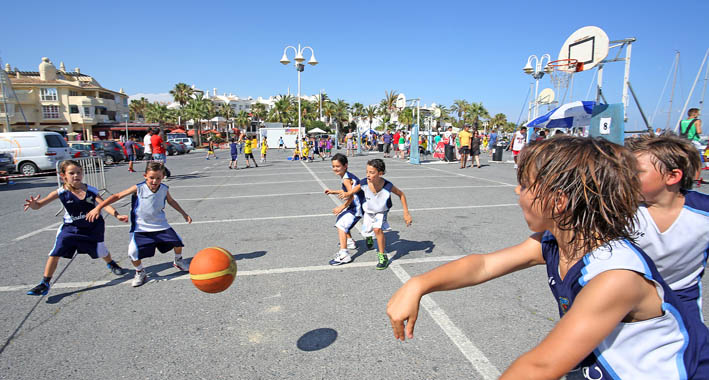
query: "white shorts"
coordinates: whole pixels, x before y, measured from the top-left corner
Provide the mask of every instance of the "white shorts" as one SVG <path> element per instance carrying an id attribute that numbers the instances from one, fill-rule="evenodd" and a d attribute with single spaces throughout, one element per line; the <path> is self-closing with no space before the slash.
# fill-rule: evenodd
<path id="1" fill-rule="evenodd" d="M 374 236 L 374 229 L 378 228 L 382 230 L 387 231 L 391 230 L 387 220 L 388 211 L 381 213 L 364 213 L 362 220 L 362 228 L 361 232 L 363 236 L 368 237 Z"/>
<path id="2" fill-rule="evenodd" d="M 351 228 L 362 218 L 360 216 L 356 216 L 352 211 L 346 210 L 339 214 L 336 221 L 335 226 L 346 233 L 350 233 Z"/>

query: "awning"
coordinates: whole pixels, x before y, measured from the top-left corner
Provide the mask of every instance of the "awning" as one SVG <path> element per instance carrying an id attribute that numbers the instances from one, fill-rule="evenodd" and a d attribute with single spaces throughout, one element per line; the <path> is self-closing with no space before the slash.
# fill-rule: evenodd
<path id="1" fill-rule="evenodd" d="M 560 106 L 544 115 L 537 118 L 528 123 L 526 127 L 535 128 L 566 128 L 585 127 L 590 125 L 592 113 L 595 102 L 591 101 L 575 101 Z"/>

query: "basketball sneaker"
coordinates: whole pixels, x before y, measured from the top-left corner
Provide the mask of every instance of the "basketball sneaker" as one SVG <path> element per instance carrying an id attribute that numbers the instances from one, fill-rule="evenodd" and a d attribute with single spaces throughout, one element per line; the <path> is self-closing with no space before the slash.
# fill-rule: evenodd
<path id="1" fill-rule="evenodd" d="M 142 285 L 147 282 L 147 275 L 145 271 L 146 270 L 138 271 L 136 270 L 134 278 L 132 282 L 132 286 L 134 287 L 138 287 Z"/>
<path id="2" fill-rule="evenodd" d="M 173 262 L 173 266 L 176 268 L 181 271 L 185 271 L 185 272 L 189 271 L 189 265 L 181 258 L 179 259 L 175 259 Z"/>
<path id="3" fill-rule="evenodd" d="M 366 237 L 366 245 L 368 249 L 372 249 L 374 246 L 374 238 L 370 236 L 368 237 Z"/>
<path id="4" fill-rule="evenodd" d="M 29 291 L 28 290 L 27 295 L 31 295 L 35 296 L 46 295 L 48 292 L 50 288 L 50 284 L 44 281 L 43 281 Z"/>
<path id="5" fill-rule="evenodd" d="M 356 245 L 355 241 L 351 238 L 348 238 L 347 241 L 347 249 L 356 249 Z"/>
<path id="6" fill-rule="evenodd" d="M 124 274 L 125 273 L 124 269 L 119 266 L 115 261 L 111 261 L 110 263 L 107 263 L 107 268 L 115 275 L 119 276 Z"/>
<path id="7" fill-rule="evenodd" d="M 335 255 L 335 257 L 331 260 L 330 260 L 329 264 L 335 266 L 344 264 L 348 263 L 352 261 L 352 259 L 347 250 L 339 250 Z"/>
<path id="8" fill-rule="evenodd" d="M 387 268 L 389 264 L 389 260 L 386 254 L 381 252 L 378 252 L 378 262 L 376 266 L 377 271 L 378 270 L 382 270 Z"/>

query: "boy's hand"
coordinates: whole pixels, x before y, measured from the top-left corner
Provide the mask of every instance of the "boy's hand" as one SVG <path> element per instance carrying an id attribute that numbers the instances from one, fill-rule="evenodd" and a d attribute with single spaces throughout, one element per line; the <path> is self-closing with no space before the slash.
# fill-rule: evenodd
<path id="1" fill-rule="evenodd" d="M 390 319 L 395 339 L 403 341 L 407 338 L 413 339 L 413 332 L 419 309 L 419 305 L 421 297 L 420 292 L 415 289 L 414 280 L 412 279 L 402 286 L 390 299 L 387 305 L 387 314 Z"/>
<path id="2" fill-rule="evenodd" d="M 342 192 L 344 193 L 340 193 L 338 196 L 339 199 L 345 199 L 349 198 L 352 194 L 351 194 L 348 192 Z"/>
<path id="3" fill-rule="evenodd" d="M 86 216 L 86 220 L 89 222 L 92 222 L 96 220 L 100 215 L 100 211 L 96 208 L 95 208 L 89 212 Z"/>
<path id="4" fill-rule="evenodd" d="M 184 215 L 183 216 L 183 217 L 188 224 L 191 224 L 192 222 L 192 220 L 190 216 L 186 214 Z"/>
<path id="5" fill-rule="evenodd" d="M 328 195 L 334 192 L 334 191 L 330 189 L 327 189 L 323 192 Z"/>
<path id="6" fill-rule="evenodd" d="M 412 219 L 410 213 L 406 212 L 405 214 L 404 212 L 404 219 L 406 223 L 407 227 L 411 226 L 412 222 Z"/>
<path id="7" fill-rule="evenodd" d="M 40 209 L 39 208 L 38 200 L 41 198 L 38 194 L 36 197 L 34 197 L 30 195 L 30 198 L 25 200 L 24 209 L 24 211 L 26 211 L 30 208 L 34 210 Z"/>
<path id="8" fill-rule="evenodd" d="M 344 209 L 340 206 L 336 207 L 332 210 L 332 213 L 336 215 L 340 214 L 343 210 Z"/>
<path id="9" fill-rule="evenodd" d="M 127 215 L 118 215 L 116 218 L 120 221 L 125 223 L 129 222 L 129 216 Z"/>

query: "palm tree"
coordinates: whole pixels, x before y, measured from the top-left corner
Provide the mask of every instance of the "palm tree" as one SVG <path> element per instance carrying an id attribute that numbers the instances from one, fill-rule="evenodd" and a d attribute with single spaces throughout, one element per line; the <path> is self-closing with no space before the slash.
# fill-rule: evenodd
<path id="1" fill-rule="evenodd" d="M 410 126 L 413 122 L 413 109 L 411 108 L 405 108 L 399 115 L 398 120 L 399 118 L 399 122 L 407 127 Z"/>
<path id="2" fill-rule="evenodd" d="M 374 105 L 370 105 L 364 109 L 364 117 L 365 115 L 369 122 L 369 128 L 371 129 L 373 119 L 377 116 L 378 111 L 378 107 Z"/>
<path id="3" fill-rule="evenodd" d="M 252 105 L 251 109 L 251 113 L 254 119 L 258 120 L 260 122 L 264 122 L 268 114 L 268 112 L 266 108 L 266 104 L 257 102 Z"/>
<path id="4" fill-rule="evenodd" d="M 210 114 L 210 106 L 212 103 L 209 99 L 205 99 L 201 93 L 198 93 L 195 97 L 190 99 L 187 104 L 185 110 L 186 117 L 192 120 L 196 124 L 197 143 L 201 148 L 201 119 L 208 119 Z"/>
<path id="5" fill-rule="evenodd" d="M 130 118 L 134 120 L 140 118 L 144 119 L 145 115 L 146 109 L 150 103 L 146 98 L 142 97 L 138 100 L 131 100 L 130 107 L 129 105 Z"/>
<path id="6" fill-rule="evenodd" d="M 166 105 L 156 102 L 150 103 L 148 107 L 146 107 L 145 116 L 147 122 L 154 123 L 159 123 L 161 128 L 164 122 L 168 119 L 168 110 Z"/>
<path id="7" fill-rule="evenodd" d="M 293 97 L 290 95 L 279 95 L 276 99 L 273 107 L 269 116 L 269 119 L 273 121 L 280 122 L 284 124 L 289 125 L 292 117 L 288 114 L 292 112 L 292 101 Z"/>
<path id="8" fill-rule="evenodd" d="M 175 85 L 174 89 L 169 92 L 174 98 L 175 102 L 179 103 L 181 108 L 188 102 L 192 95 L 193 95 L 194 91 L 191 87 L 184 83 L 180 82 Z"/>
<path id="9" fill-rule="evenodd" d="M 483 105 L 482 102 L 477 103 L 473 102 L 466 107 L 466 114 L 465 121 L 476 126 L 478 125 L 480 119 L 489 119 L 489 114 L 487 110 Z"/>
<path id="10" fill-rule="evenodd" d="M 250 118 L 248 113 L 244 111 L 240 111 L 236 116 L 235 121 L 236 125 L 243 129 L 249 127 L 251 124 L 251 118 Z"/>
<path id="11" fill-rule="evenodd" d="M 327 124 L 330 125 L 337 112 L 337 109 L 336 104 L 330 101 L 327 101 L 327 102 L 323 104 L 323 114 L 327 119 Z"/>
<path id="12" fill-rule="evenodd" d="M 457 116 L 457 120 L 460 122 L 463 118 L 463 114 L 464 115 L 469 104 L 466 100 L 456 99 L 451 107 L 451 112 L 453 112 L 458 115 Z"/>
<path id="13" fill-rule="evenodd" d="M 324 110 L 326 103 L 330 101 L 329 96 L 325 93 L 320 93 L 316 98 L 316 107 L 318 114 L 319 115 L 324 113 Z"/>
<path id="14" fill-rule="evenodd" d="M 345 123 L 349 123 L 349 104 L 342 99 L 338 99 L 335 105 L 335 116 L 336 122 L 338 122 L 340 127 L 343 127 Z"/>
<path id="15" fill-rule="evenodd" d="M 494 115 L 495 116 L 490 119 L 490 125 L 492 129 L 502 128 L 502 127 L 506 126 L 507 122 L 507 120 L 506 115 L 502 113 L 499 113 Z"/>

